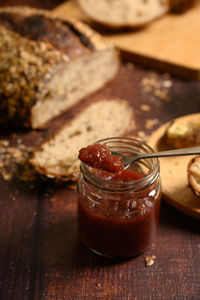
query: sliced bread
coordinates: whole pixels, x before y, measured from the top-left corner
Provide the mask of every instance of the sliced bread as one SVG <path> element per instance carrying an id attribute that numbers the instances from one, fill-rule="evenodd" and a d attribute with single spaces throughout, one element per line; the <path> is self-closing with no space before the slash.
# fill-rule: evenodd
<path id="1" fill-rule="evenodd" d="M 188 173 L 188 181 L 189 185 L 194 193 L 198 196 L 200 196 L 200 156 L 195 156 L 189 161 L 188 166 L 187 175 Z"/>
<path id="2" fill-rule="evenodd" d="M 58 131 L 48 140 L 40 145 L 40 147 L 35 151 L 31 162 L 38 172 L 49 177 L 54 177 L 58 179 L 69 180 L 76 180 L 79 170 L 79 165 L 78 154 L 80 149 L 100 139 L 104 138 L 124 135 L 128 131 L 132 129 L 133 115 L 133 110 L 126 100 L 119 99 L 104 99 L 91 103 L 86 107 L 71 120 L 64 124 L 62 128 Z"/>
<path id="3" fill-rule="evenodd" d="M 175 148 L 180 148 L 196 146 L 200 145 L 200 118 L 196 117 L 198 118 L 183 119 L 185 120 L 179 119 L 178 119 L 172 122 L 167 129 L 164 137 L 167 144 L 174 147 Z"/>
<path id="4" fill-rule="evenodd" d="M 42 10 L 25 7 L 8 7 L 6 8 L 0 8 L 0 91 L 0 123 L 12 123 L 34 128 L 39 128 L 44 127 L 47 122 L 69 108 L 88 95 L 104 86 L 107 82 L 113 78 L 118 70 L 119 62 L 116 50 L 111 46 L 105 45 L 100 36 L 83 23 L 60 19 L 49 12 Z"/>
<path id="5" fill-rule="evenodd" d="M 79 4 L 82 9 L 90 18 L 99 23 L 112 27 L 137 27 L 142 26 L 159 17 L 167 13 L 170 9 L 170 4 L 169 0 L 109 0 L 78 0 Z"/>

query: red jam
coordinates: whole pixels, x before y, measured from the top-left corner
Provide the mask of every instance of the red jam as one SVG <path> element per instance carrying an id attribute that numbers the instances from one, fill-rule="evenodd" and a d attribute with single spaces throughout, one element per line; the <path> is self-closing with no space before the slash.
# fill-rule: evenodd
<path id="1" fill-rule="evenodd" d="M 125 191 L 118 190 L 110 193 L 103 188 L 95 187 L 81 178 L 78 184 L 78 217 L 80 237 L 84 244 L 96 253 L 113 257 L 130 257 L 135 256 L 141 253 L 148 247 L 155 237 L 158 225 L 161 195 L 159 183 L 157 179 L 153 184 L 145 185 L 137 191 L 133 190 Z M 103 179 L 107 185 L 115 183 L 119 186 L 129 182 L 138 182 L 145 179 L 145 175 L 140 172 L 129 169 L 121 171 L 117 173 L 111 173 L 104 170 L 93 169 L 92 173 L 97 178 Z"/>
<path id="2" fill-rule="evenodd" d="M 94 168 L 102 169 L 111 172 L 117 172 L 122 171 L 124 167 L 122 158 L 120 156 L 116 155 L 112 155 L 109 149 L 106 145 L 96 144 L 92 144 L 94 145 L 90 145 L 85 148 L 80 149 L 78 158 L 85 163 L 90 166 Z"/>

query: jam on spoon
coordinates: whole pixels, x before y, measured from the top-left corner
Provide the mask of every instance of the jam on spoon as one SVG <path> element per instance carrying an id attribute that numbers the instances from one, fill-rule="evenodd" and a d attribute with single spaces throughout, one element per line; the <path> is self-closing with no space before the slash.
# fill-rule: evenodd
<path id="1" fill-rule="evenodd" d="M 110 172 L 119 172 L 123 170 L 124 168 L 123 160 L 121 156 L 117 155 L 113 155 L 109 149 L 106 145 L 98 144 L 93 144 L 81 149 L 80 149 L 78 158 L 86 164 L 90 166 L 91 167 L 104 170 Z"/>

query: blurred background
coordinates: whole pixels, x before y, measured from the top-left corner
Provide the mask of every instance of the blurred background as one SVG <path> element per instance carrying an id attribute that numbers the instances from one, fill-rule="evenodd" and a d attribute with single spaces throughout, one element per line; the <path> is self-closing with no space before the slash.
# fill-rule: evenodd
<path id="1" fill-rule="evenodd" d="M 0 0 L 0 6 L 20 5 L 26 5 L 34 7 L 49 9 L 53 9 L 54 7 L 58 5 L 62 2 L 65 2 L 62 0 L 28 0 L 10 0 L 4 1 L 6 0 Z"/>

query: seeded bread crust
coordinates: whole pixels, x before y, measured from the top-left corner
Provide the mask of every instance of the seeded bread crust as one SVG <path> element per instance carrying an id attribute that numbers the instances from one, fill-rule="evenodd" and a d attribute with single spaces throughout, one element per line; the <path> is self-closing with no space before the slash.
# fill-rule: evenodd
<path id="1" fill-rule="evenodd" d="M 77 95 L 75 101 L 71 100 L 70 106 L 74 104 L 89 93 L 94 91 L 113 78 L 118 69 L 118 63 L 117 52 L 111 47 L 104 44 L 100 36 L 88 27 L 80 22 L 75 22 L 71 20 L 63 20 L 46 11 L 24 7 L 6 7 L 0 9 L 0 39 L 1 43 L 0 54 L 0 123 L 10 122 L 19 125 L 36 128 L 42 128 L 45 124 L 41 118 L 35 122 L 39 109 L 33 112 L 33 107 L 39 102 L 44 101 L 45 97 L 54 98 L 60 93 L 60 97 L 64 97 L 65 93 L 64 88 L 60 89 L 59 84 L 62 83 L 62 78 L 56 82 L 57 86 L 53 89 L 51 85 L 52 78 L 63 72 L 69 66 L 73 63 L 78 63 L 82 58 L 82 65 L 87 64 L 91 56 L 95 61 L 95 54 L 102 53 L 108 53 L 110 61 L 113 65 L 113 69 L 106 79 L 98 84 L 98 82 L 92 87 Z M 55 106 L 50 107 L 54 116 L 67 109 L 60 103 L 59 111 L 54 112 L 53 112 Z M 80 90 L 85 82 L 81 82 Z M 80 77 L 78 73 L 76 78 Z"/>
<path id="2" fill-rule="evenodd" d="M 2 26 L 0 26 L 0 36 L 1 44 L 0 59 L 1 63 L 0 68 L 0 100 L 1 98 L 0 107 L 0 122 L 5 122 L 5 115 L 8 120 L 13 120 L 18 121 L 23 120 L 23 125 L 30 126 L 31 120 L 31 108 L 35 103 L 36 99 L 39 97 L 49 76 L 69 60 L 67 56 L 54 49 L 52 46 L 42 42 L 36 42 L 26 39 Z M 23 71 L 24 75 L 20 76 Z"/>
<path id="3" fill-rule="evenodd" d="M 50 138 L 39 146 L 34 152 L 33 158 L 30 161 L 39 174 L 49 178 L 53 178 L 58 181 L 76 181 L 79 171 L 79 166 L 78 153 L 81 148 L 90 144 L 102 138 L 116 136 L 124 136 L 133 129 L 134 123 L 134 116 L 132 107 L 128 103 L 128 102 L 122 99 L 102 99 L 89 104 L 80 112 L 75 115 L 73 119 L 68 121 Z"/>
<path id="4" fill-rule="evenodd" d="M 57 21 L 64 25 L 68 26 L 77 36 L 81 41 L 80 45 L 85 46 L 92 49 L 100 50 L 104 49 L 108 47 L 104 42 L 99 34 L 93 30 L 88 26 L 80 21 L 76 21 L 73 19 L 68 17 L 66 18 L 59 17 L 55 14 L 46 10 L 28 7 L 29 6 L 16 6 L 12 7 L 0 7 L 0 23 L 3 23 L 5 27 L 13 24 L 14 28 L 17 21 L 17 17 L 21 16 L 22 19 L 34 16 L 40 16 L 44 18 L 44 20 L 52 20 L 52 22 L 56 22 Z M 51 38 L 52 32 L 46 32 L 49 40 Z M 37 31 L 36 32 L 40 31 L 41 33 L 42 28 L 37 29 L 37 24 L 35 24 L 36 28 L 32 29 Z M 26 35 L 31 36 L 30 29 L 29 27 Z M 39 41 L 39 36 L 36 35 L 34 39 Z M 9 18 L 11 22 L 8 21 Z M 57 32 L 59 38 L 59 32 L 58 33 Z M 58 43 L 60 42 L 58 38 Z M 59 48 L 62 50 L 62 47 Z M 55 23 L 53 23 L 54 27 Z M 14 18 L 11 17 L 14 16 Z M 58 45 L 55 46 L 58 47 Z"/>
<path id="5" fill-rule="evenodd" d="M 188 181 L 189 185 L 194 193 L 199 197 L 200 197 L 200 156 L 196 156 L 190 160 L 188 164 L 187 175 L 188 173 Z"/>

